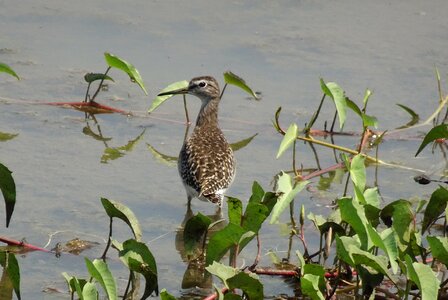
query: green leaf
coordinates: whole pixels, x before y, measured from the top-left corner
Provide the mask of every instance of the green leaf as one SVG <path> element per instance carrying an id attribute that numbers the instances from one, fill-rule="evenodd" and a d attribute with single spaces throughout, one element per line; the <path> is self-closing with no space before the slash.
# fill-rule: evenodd
<path id="1" fill-rule="evenodd" d="M 227 84 L 235 85 L 236 86 L 242 89 L 252 96 L 254 99 L 259 100 L 259 98 L 253 90 L 248 86 L 244 80 L 230 71 L 226 71 L 223 75 L 224 75 L 224 79 Z"/>
<path id="2" fill-rule="evenodd" d="M 447 139 L 448 137 L 448 124 L 440 124 L 440 125 L 433 127 L 425 136 L 422 142 L 415 155 L 416 156 L 430 143 L 438 139 Z"/>
<path id="3" fill-rule="evenodd" d="M 335 237 L 336 243 L 336 253 L 338 258 L 350 265 L 350 266 L 355 267 L 356 265 L 352 256 L 352 248 L 358 248 L 361 246 L 359 241 L 360 240 L 354 237 L 344 236 L 335 235 L 337 236 Z"/>
<path id="4" fill-rule="evenodd" d="M 345 93 L 340 86 L 333 82 L 330 82 L 326 83 L 321 79 L 320 79 L 322 91 L 328 96 L 332 98 L 335 104 L 338 115 L 340 128 L 342 129 L 345 123 L 346 117 L 346 112 L 347 104 L 346 100 Z"/>
<path id="5" fill-rule="evenodd" d="M 365 94 L 363 100 L 364 106 L 366 106 L 371 95 L 372 95 L 372 91 L 368 89 L 366 89 Z"/>
<path id="6" fill-rule="evenodd" d="M 363 126 L 366 127 L 372 127 L 377 128 L 378 126 L 378 121 L 376 117 L 375 116 L 371 116 L 364 113 L 362 115 Z"/>
<path id="7" fill-rule="evenodd" d="M 229 222 L 234 224 L 241 225 L 242 217 L 242 203 L 239 199 L 231 197 L 228 197 L 227 203 L 228 205 L 228 212 Z"/>
<path id="8" fill-rule="evenodd" d="M 240 289 L 246 294 L 248 299 L 264 299 L 263 286 L 254 273 L 250 275 L 244 272 L 240 272 L 232 277 L 226 280 L 230 290 L 231 289 Z"/>
<path id="9" fill-rule="evenodd" d="M 8 227 L 13 213 L 16 201 L 16 189 L 14 180 L 11 174 L 12 173 L 7 167 L 0 163 L 0 188 L 5 202 L 6 218 L 6 227 Z"/>
<path id="10" fill-rule="evenodd" d="M 18 300 L 22 299 L 21 298 L 20 289 L 20 270 L 18 262 L 14 254 L 9 252 L 4 251 L 0 251 L 0 264 L 3 268 L 3 274 L 0 280 L 0 296 L 6 299 L 12 299 L 12 290 L 14 290 Z"/>
<path id="11" fill-rule="evenodd" d="M 104 54 L 106 62 L 110 67 L 113 67 L 121 70 L 128 74 L 132 82 L 136 82 L 144 92 L 147 96 L 148 94 L 145 88 L 143 81 L 139 72 L 133 65 L 115 55 L 105 52 Z"/>
<path id="12" fill-rule="evenodd" d="M 306 274 L 300 279 L 301 285 L 301 290 L 303 294 L 309 296 L 311 299 L 316 300 L 321 300 L 325 299 L 320 289 L 319 288 L 319 283 L 320 277 L 316 275 L 310 274 Z"/>
<path id="13" fill-rule="evenodd" d="M 252 141 L 254 137 L 258 135 L 258 132 L 250 137 L 230 144 L 231 149 L 235 152 L 245 147 Z"/>
<path id="14" fill-rule="evenodd" d="M 422 234 L 428 229 L 428 227 L 432 224 L 443 214 L 447 206 L 448 198 L 448 190 L 441 186 L 433 192 L 427 205 L 425 210 L 423 219 L 422 224 Z"/>
<path id="15" fill-rule="evenodd" d="M 444 237 L 427 236 L 427 240 L 431 249 L 432 256 L 441 262 L 446 266 L 448 266 L 448 238 Z"/>
<path id="16" fill-rule="evenodd" d="M 14 70 L 7 65 L 3 63 L 0 63 L 0 72 L 3 72 L 8 74 L 18 79 L 19 81 L 20 79 L 19 77 Z"/>
<path id="17" fill-rule="evenodd" d="M 376 208 L 379 208 L 380 203 L 380 199 L 377 186 L 373 188 L 369 188 L 364 191 L 363 195 L 366 202 L 366 204 L 368 204 Z"/>
<path id="18" fill-rule="evenodd" d="M 388 226 L 392 226 L 396 234 L 397 239 L 399 248 L 403 251 L 407 248 L 410 240 L 411 231 L 412 229 L 410 225 L 413 220 L 413 214 L 411 208 L 411 204 L 409 201 L 401 199 L 402 200 L 397 200 L 385 206 L 381 211 L 380 216 L 384 223 Z"/>
<path id="19" fill-rule="evenodd" d="M 350 169 L 350 173 L 351 179 L 356 187 L 362 192 L 365 190 L 366 180 L 365 159 L 362 155 L 358 154 L 359 155 L 354 156 L 351 162 Z"/>
<path id="20" fill-rule="evenodd" d="M 210 265 L 215 261 L 219 262 L 221 259 L 227 252 L 231 248 L 238 244 L 240 240 L 242 235 L 247 232 L 242 227 L 238 225 L 233 223 L 229 223 L 226 227 L 217 232 L 211 237 L 207 246 L 206 257 L 206 266 Z"/>
<path id="21" fill-rule="evenodd" d="M 142 235 L 141 228 L 137 218 L 131 210 L 126 206 L 118 202 L 109 200 L 105 198 L 101 198 L 102 204 L 106 212 L 110 218 L 116 217 L 128 224 L 134 235 L 137 241 L 141 241 Z"/>
<path id="22" fill-rule="evenodd" d="M 213 263 L 205 268 L 208 272 L 218 277 L 225 285 L 228 289 L 227 280 L 230 278 L 234 276 L 240 272 L 239 270 L 215 261 Z"/>
<path id="23" fill-rule="evenodd" d="M 159 92 L 159 94 L 188 87 L 189 82 L 185 80 L 181 81 L 179 81 L 171 84 L 166 87 Z M 152 102 L 151 106 L 148 110 L 148 113 L 151 113 L 163 103 L 170 98 L 174 96 L 175 95 L 169 95 L 157 96 Z"/>
<path id="24" fill-rule="evenodd" d="M 86 82 L 91 83 L 98 80 L 108 80 L 114 82 L 114 80 L 109 76 L 105 74 L 101 73 L 89 73 L 85 74 L 84 78 Z"/>
<path id="25" fill-rule="evenodd" d="M 276 158 L 278 159 L 296 140 L 298 133 L 298 128 L 296 124 L 292 123 L 287 130 L 281 142 Z"/>
<path id="26" fill-rule="evenodd" d="M 278 179 L 277 184 L 277 191 L 275 192 L 282 194 L 278 198 L 276 203 L 273 209 L 271 218 L 270 223 L 271 224 L 277 223 L 281 214 L 285 209 L 289 207 L 289 205 L 294 198 L 309 182 L 305 181 L 295 182 L 293 187 L 291 175 L 282 172 Z"/>
<path id="27" fill-rule="evenodd" d="M 109 299 L 117 299 L 117 289 L 116 285 L 115 280 L 107 265 L 104 261 L 96 259 L 92 262 L 87 258 L 85 258 L 85 262 L 90 275 L 102 286 L 107 295 Z M 85 285 L 83 289 L 83 295 L 86 287 Z M 90 290 L 89 288 L 89 292 L 91 292 Z"/>
<path id="28" fill-rule="evenodd" d="M 2 142 L 10 140 L 18 136 L 18 134 L 13 134 L 4 132 L 0 132 L 0 142 Z"/>
<path id="29" fill-rule="evenodd" d="M 194 255 L 198 252 L 203 253 L 201 252 L 203 240 L 211 222 L 210 218 L 198 212 L 195 216 L 191 217 L 185 224 L 183 234 L 185 251 L 185 255 L 190 257 Z"/>
<path id="30" fill-rule="evenodd" d="M 147 143 L 148 144 L 146 144 L 149 150 L 152 154 L 155 159 L 160 162 L 166 165 L 171 166 L 177 166 L 178 157 L 176 156 L 170 156 L 162 153 L 157 150 L 151 145 Z"/>
<path id="31" fill-rule="evenodd" d="M 122 244 L 123 249 L 119 251 L 119 256 L 123 263 L 132 271 L 142 274 L 144 277 L 146 282 L 145 285 L 145 290 L 142 299 L 149 297 L 154 291 L 157 296 L 158 294 L 158 282 L 157 267 L 155 259 L 151 252 L 145 244 L 137 241 L 133 239 L 129 239 Z"/>
<path id="32" fill-rule="evenodd" d="M 350 224 L 350 225 L 355 231 L 358 236 L 361 242 L 361 249 L 366 250 L 370 248 L 371 243 L 369 235 L 367 233 L 367 227 L 368 221 L 366 217 L 365 212 L 362 206 L 356 201 L 352 199 L 348 198 L 342 198 L 337 201 L 338 205 L 340 209 L 342 220 Z"/>
<path id="33" fill-rule="evenodd" d="M 395 104 L 400 107 L 404 110 L 411 116 L 411 120 L 405 125 L 398 128 L 398 129 L 410 127 L 411 126 L 418 123 L 419 121 L 419 116 L 415 111 L 408 107 L 404 105 L 400 104 Z"/>
<path id="34" fill-rule="evenodd" d="M 405 257 L 408 277 L 417 285 L 420 291 L 422 296 L 421 300 L 438 299 L 438 294 L 440 282 L 432 270 L 430 266 L 425 264 L 416 262 L 412 262 L 411 258 L 407 254 Z"/>
<path id="35" fill-rule="evenodd" d="M 85 300 L 97 300 L 98 298 L 98 292 L 95 285 L 94 284 L 90 282 L 86 282 L 82 289 L 82 299 Z M 110 298 L 108 299 L 112 299 L 114 298 Z"/>
<path id="36" fill-rule="evenodd" d="M 165 288 L 161 290 L 160 295 L 161 300 L 177 300 L 177 298 L 168 293 Z"/>
<path id="37" fill-rule="evenodd" d="M 129 141 L 126 145 L 118 147 L 109 147 L 105 148 L 104 153 L 101 158 L 101 163 L 106 163 L 110 160 L 114 160 L 119 158 L 123 156 L 128 152 L 131 152 L 138 143 L 142 138 L 145 132 L 145 130 L 143 130 L 141 134 L 134 139 Z"/>

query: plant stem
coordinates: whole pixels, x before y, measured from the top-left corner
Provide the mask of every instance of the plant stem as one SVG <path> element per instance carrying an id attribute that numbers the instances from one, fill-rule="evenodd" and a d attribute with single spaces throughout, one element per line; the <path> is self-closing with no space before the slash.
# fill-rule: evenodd
<path id="1" fill-rule="evenodd" d="M 96 97 L 101 89 L 103 83 L 106 76 L 105 76 L 101 79 L 101 80 L 96 91 L 95 91 L 94 95 L 90 98 L 90 102 L 94 101 Z M 111 67 L 109 66 L 104 74 L 104 75 L 108 75 L 106 74 L 110 71 Z"/>
<path id="2" fill-rule="evenodd" d="M 101 257 L 102 260 L 105 261 L 106 261 L 106 255 L 111 243 L 112 230 L 113 226 L 112 227 L 113 222 L 113 218 L 111 216 L 110 218 L 109 231 L 109 235 L 107 244 L 105 249 Z"/>

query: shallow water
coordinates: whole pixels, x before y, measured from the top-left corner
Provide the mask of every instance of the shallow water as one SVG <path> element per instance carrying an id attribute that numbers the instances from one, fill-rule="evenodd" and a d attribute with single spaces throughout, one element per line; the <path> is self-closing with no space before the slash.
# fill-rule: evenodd
<path id="1" fill-rule="evenodd" d="M 255 179 L 268 190 L 275 173 L 291 168 L 289 155 L 274 160 L 281 138 L 270 125 L 277 107 L 283 106 L 281 121 L 285 128 L 292 120 L 302 127 L 316 108 L 321 97 L 319 78 L 336 82 L 346 90 L 348 96 L 360 103 L 366 87 L 374 91 L 369 107 L 369 113 L 378 117 L 381 130 L 394 128 L 408 122 L 408 115 L 393 104 L 401 103 L 411 107 L 424 119 L 435 109 L 438 97 L 434 69 L 437 65 L 444 79 L 448 69 L 446 51 L 448 47 L 446 14 L 448 3 L 442 0 L 424 4 L 419 1 L 339 1 L 134 1 L 125 4 L 121 1 L 0 1 L 0 61 L 9 64 L 22 77 L 21 82 L 0 73 L 0 94 L 1 106 L 0 131 L 19 134 L 16 138 L 0 144 L 1 161 L 12 171 L 17 187 L 17 204 L 10 227 L 1 229 L 2 235 L 43 246 L 53 234 L 49 247 L 76 237 L 103 243 L 107 236 L 108 220 L 98 199 L 104 197 L 122 202 L 134 211 L 142 225 L 144 237 L 157 259 L 160 274 L 159 285 L 180 296 L 182 277 L 186 267 L 175 247 L 176 230 L 184 218 L 186 197 L 175 168 L 158 162 L 148 149 L 148 143 L 164 154 L 176 156 L 181 146 L 185 128 L 181 97 L 169 100 L 149 118 L 145 113 L 157 92 L 171 82 L 208 74 L 222 80 L 222 73 L 228 69 L 241 76 L 256 90 L 262 93 L 262 101 L 249 101 L 245 93 L 233 87 L 227 87 L 220 109 L 220 122 L 230 142 L 235 142 L 259 133 L 247 147 L 236 152 L 238 164 L 237 178 L 227 194 L 243 199 L 249 198 L 251 184 Z M 111 138 L 105 143 L 82 133 L 87 124 L 96 132 L 95 122 L 85 120 L 84 113 L 35 103 L 82 100 L 85 92 L 84 73 L 106 70 L 103 51 L 114 53 L 134 64 L 139 70 L 149 91 L 148 97 L 116 69 L 109 74 L 117 81 L 109 86 L 109 91 L 100 94 L 99 102 L 134 112 L 138 116 L 98 115 L 97 120 L 104 137 Z M 60 294 L 41 293 L 47 287 L 65 288 L 61 272 L 82 276 L 86 273 L 82 257 L 64 255 L 59 260 L 41 253 L 31 253 L 20 259 L 23 298 L 65 298 Z M 385 202 L 399 198 L 426 197 L 434 187 L 416 186 L 412 179 L 418 172 L 392 168 L 379 168 L 379 186 Z M 379 153 L 382 159 L 425 170 L 438 168 L 442 156 L 425 151 L 417 158 L 413 158 L 420 141 L 416 139 L 390 140 L 384 142 Z M 299 200 L 312 210 L 326 206 L 342 192 L 343 184 L 334 183 L 328 190 L 303 193 Z M 280 227 L 266 225 L 263 229 L 263 253 L 275 248 L 281 255 L 287 250 L 288 238 L 279 236 Z M 121 158 L 102 163 L 101 158 L 106 146 L 119 148 L 145 131 L 142 140 Z M 300 143 L 298 160 L 306 167 L 316 167 L 311 151 Z M 332 152 L 318 147 L 322 166 L 333 165 Z M 196 200 L 193 210 L 213 214 L 214 207 Z M 337 137 L 336 142 L 353 148 L 359 139 Z M 124 239 L 130 235 L 125 226 L 116 226 L 115 238 Z M 189 109 L 193 116 L 199 109 L 199 100 L 189 97 Z M 103 244 L 83 253 L 91 258 L 101 255 Z M 320 120 L 331 120 L 333 112 L 328 104 Z M 345 129 L 359 131 L 359 123 L 349 120 Z M 252 262 L 254 248 L 250 247 L 242 256 Z M 263 264 L 269 264 L 269 258 L 263 257 Z M 272 295 L 275 290 L 267 290 L 266 295 Z M 373 168 L 369 175 L 373 185 Z M 322 121 L 315 126 L 321 129 Z"/>

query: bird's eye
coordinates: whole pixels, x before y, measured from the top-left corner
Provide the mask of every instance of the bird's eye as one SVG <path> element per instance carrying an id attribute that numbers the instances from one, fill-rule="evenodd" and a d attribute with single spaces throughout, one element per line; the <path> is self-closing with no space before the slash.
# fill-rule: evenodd
<path id="1" fill-rule="evenodd" d="M 203 87 L 202 88 L 207 86 L 207 83 L 203 81 L 201 81 L 198 85 L 199 87 Z"/>

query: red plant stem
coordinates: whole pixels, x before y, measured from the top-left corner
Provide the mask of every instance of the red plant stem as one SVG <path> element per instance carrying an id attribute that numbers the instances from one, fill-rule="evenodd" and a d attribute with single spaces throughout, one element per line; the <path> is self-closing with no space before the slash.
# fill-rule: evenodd
<path id="1" fill-rule="evenodd" d="M 205 300 L 214 300 L 218 298 L 218 294 L 216 293 L 213 294 L 208 296 L 202 299 Z M 226 288 L 224 288 L 220 291 L 224 294 L 227 293 L 228 289 Z"/>
<path id="2" fill-rule="evenodd" d="M 18 246 L 26 248 L 31 250 L 35 250 L 49 253 L 51 252 L 53 252 L 47 249 L 32 245 L 32 244 L 25 243 L 21 241 L 14 240 L 9 238 L 0 236 L 0 242 L 3 242 L 9 245 Z"/>
<path id="3" fill-rule="evenodd" d="M 92 101 L 88 102 L 53 102 L 39 103 L 44 105 L 61 106 L 70 106 L 76 108 L 87 108 L 91 107 L 108 111 L 112 113 L 129 114 L 129 113 L 130 112 L 119 109 L 104 105 L 97 102 Z"/>

